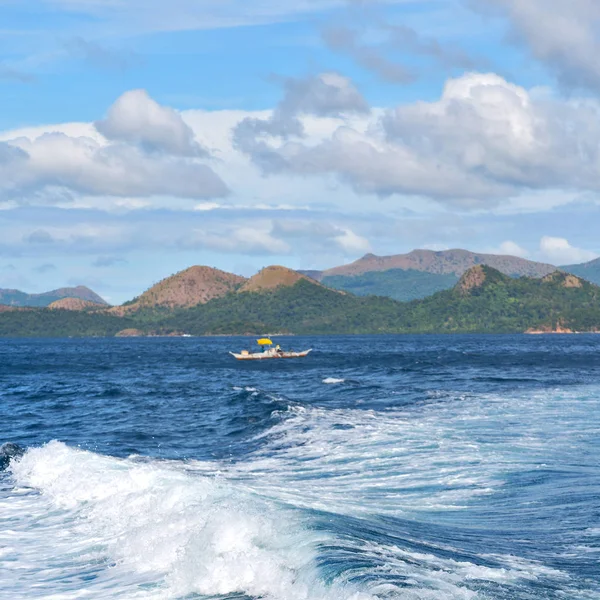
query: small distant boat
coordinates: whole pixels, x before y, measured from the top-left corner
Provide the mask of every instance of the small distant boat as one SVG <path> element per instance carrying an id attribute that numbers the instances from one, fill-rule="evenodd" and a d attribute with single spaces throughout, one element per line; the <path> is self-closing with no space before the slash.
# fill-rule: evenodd
<path id="1" fill-rule="evenodd" d="M 263 349 L 257 352 L 251 352 L 247 350 L 243 350 L 239 353 L 230 352 L 230 354 L 238 360 L 259 360 L 285 358 L 298 358 L 307 356 L 313 349 L 309 349 L 304 351 L 285 351 L 281 349 L 279 345 L 274 346 L 273 342 L 267 338 L 262 338 L 257 340 L 257 344 Z"/>

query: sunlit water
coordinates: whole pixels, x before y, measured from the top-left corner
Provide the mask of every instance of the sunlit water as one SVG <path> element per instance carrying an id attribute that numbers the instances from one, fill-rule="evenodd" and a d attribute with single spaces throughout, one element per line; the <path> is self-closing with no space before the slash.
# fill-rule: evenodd
<path id="1" fill-rule="evenodd" d="M 268 600 L 471 599 L 600 599 L 600 336 L 293 337 L 279 340 L 285 347 L 316 349 L 307 359 L 240 363 L 226 353 L 249 344 L 246 338 L 103 340 L 0 341 L 0 442 L 16 442 L 27 450 L 0 475 L 0 599 L 51 598 L 263 598 Z"/>

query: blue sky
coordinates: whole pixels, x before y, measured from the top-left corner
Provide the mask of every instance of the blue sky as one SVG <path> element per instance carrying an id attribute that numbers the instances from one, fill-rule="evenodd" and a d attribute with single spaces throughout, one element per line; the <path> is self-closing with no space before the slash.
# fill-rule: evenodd
<path id="1" fill-rule="evenodd" d="M 510 253 L 556 264 L 588 261 L 600 254 L 596 232 L 600 175 L 600 69 L 594 58 L 600 50 L 600 10 L 592 0 L 391 0 L 387 1 L 291 0 L 287 2 L 227 0 L 105 0 L 0 1 L 0 227 L 0 286 L 35 292 L 64 285 L 87 284 L 115 304 L 127 300 L 164 277 L 193 264 L 206 264 L 247 275 L 270 263 L 299 268 L 325 268 L 353 260 L 368 252 L 391 255 L 420 247 L 439 249 L 461 247 L 479 251 Z"/>

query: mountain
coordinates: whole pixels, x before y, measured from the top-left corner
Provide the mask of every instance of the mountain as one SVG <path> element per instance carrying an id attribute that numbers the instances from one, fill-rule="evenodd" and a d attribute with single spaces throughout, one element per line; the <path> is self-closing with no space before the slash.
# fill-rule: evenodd
<path id="1" fill-rule="evenodd" d="M 511 277 L 541 277 L 555 270 L 554 266 L 511 256 L 475 253 L 459 249 L 445 251 L 415 250 L 407 254 L 388 256 L 379 256 L 368 254 L 353 263 L 321 271 L 303 271 L 303 273 L 321 282 L 326 286 L 360 295 L 377 295 L 390 297 L 402 301 L 424 298 L 436 292 L 453 287 L 464 272 L 470 268 L 479 264 L 488 265 Z"/>
<path id="2" fill-rule="evenodd" d="M 146 291 L 140 296 L 120 307 L 116 307 L 111 311 L 118 314 L 132 313 L 142 309 L 152 309 L 157 308 L 170 309 L 195 306 L 223 296 L 238 289 L 247 279 L 237 275 L 206 266 L 193 266 L 172 276 L 166 278 Z"/>
<path id="3" fill-rule="evenodd" d="M 64 298 L 77 298 L 86 301 L 107 306 L 107 302 L 90 289 L 85 286 L 76 286 L 78 287 L 61 288 L 51 291 L 38 294 L 28 294 L 19 290 L 7 289 L 0 289 L 0 304 L 9 306 L 32 307 L 45 307 L 55 302 Z"/>
<path id="4" fill-rule="evenodd" d="M 253 292 L 271 290 L 281 287 L 288 287 L 293 285 L 302 280 L 307 281 L 314 285 L 316 282 L 305 275 L 291 269 L 281 266 L 267 266 L 249 279 L 239 288 L 238 292 Z"/>
<path id="5" fill-rule="evenodd" d="M 560 269 L 585 279 L 590 282 L 600 286 L 600 258 L 588 262 L 580 264 L 564 266 Z"/>
<path id="6" fill-rule="evenodd" d="M 122 317 L 105 310 L 95 312 L 41 309 L 10 309 L 0 314 L 0 336 L 123 335 L 190 333 L 195 335 L 226 334 L 261 335 L 270 332 L 307 334 L 432 333 L 492 333 L 600 331 L 600 288 L 572 274 L 556 271 L 541 278 L 513 278 L 485 265 L 477 265 L 464 273 L 454 287 L 424 299 L 403 303 L 384 297 L 360 297 L 332 290 L 307 277 L 280 268 L 268 269 L 253 281 L 253 289 L 234 288 L 228 293 L 196 305 L 133 312 Z"/>
<path id="7" fill-rule="evenodd" d="M 373 254 L 368 254 L 351 264 L 332 268 L 322 272 L 321 278 L 338 275 L 353 276 L 375 271 L 387 271 L 392 269 L 413 270 L 436 274 L 454 274 L 459 276 L 472 267 L 480 264 L 484 264 L 512 277 L 526 276 L 531 277 L 541 277 L 556 270 L 555 266 L 548 264 L 535 262 L 512 256 L 475 253 L 460 249 L 442 251 L 414 250 L 408 254 L 387 256 L 377 256 Z"/>

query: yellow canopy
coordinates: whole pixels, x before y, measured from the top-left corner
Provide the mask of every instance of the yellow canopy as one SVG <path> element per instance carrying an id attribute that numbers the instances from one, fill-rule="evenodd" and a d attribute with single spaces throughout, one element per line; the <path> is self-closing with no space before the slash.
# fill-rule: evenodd
<path id="1" fill-rule="evenodd" d="M 257 343 L 262 346 L 268 345 L 272 345 L 273 343 L 270 339 L 266 338 L 262 338 L 257 340 Z"/>

